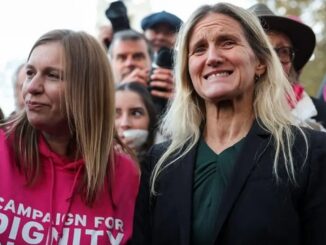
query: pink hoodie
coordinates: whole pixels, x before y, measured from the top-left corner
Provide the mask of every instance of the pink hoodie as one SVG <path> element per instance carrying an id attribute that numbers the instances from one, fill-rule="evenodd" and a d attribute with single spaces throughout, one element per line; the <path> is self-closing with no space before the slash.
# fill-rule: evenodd
<path id="1" fill-rule="evenodd" d="M 112 188 L 112 195 L 110 195 L 106 184 L 91 208 L 85 205 L 82 201 L 80 195 L 74 192 L 78 182 L 81 178 L 84 170 L 84 164 L 83 160 L 72 162 L 50 150 L 44 139 L 40 136 L 39 145 L 43 174 L 34 187 L 26 187 L 23 174 L 19 173 L 14 163 L 13 156 L 4 132 L 0 129 L 0 244 L 8 244 L 50 244 L 76 244 L 126 244 L 131 236 L 135 201 L 137 195 L 139 183 L 139 174 L 135 164 L 130 158 L 121 154 L 116 154 L 115 175 Z"/>

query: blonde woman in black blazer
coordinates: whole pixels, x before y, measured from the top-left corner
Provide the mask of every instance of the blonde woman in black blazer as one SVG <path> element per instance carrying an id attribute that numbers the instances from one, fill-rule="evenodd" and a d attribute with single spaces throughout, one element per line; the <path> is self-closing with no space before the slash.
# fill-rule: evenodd
<path id="1" fill-rule="evenodd" d="M 196 10 L 182 28 L 177 45 L 178 51 L 175 64 L 176 89 L 174 98 L 162 124 L 162 129 L 172 140 L 153 147 L 148 154 L 147 160 L 142 170 L 141 184 L 135 212 L 133 244 L 178 244 L 182 245 L 197 244 L 238 245 L 326 244 L 326 162 L 325 133 L 318 132 L 298 126 L 297 119 L 292 117 L 289 106 L 294 98 L 290 84 L 282 71 L 282 67 L 257 18 L 244 9 L 225 3 L 219 3 L 212 6 L 205 5 Z"/>

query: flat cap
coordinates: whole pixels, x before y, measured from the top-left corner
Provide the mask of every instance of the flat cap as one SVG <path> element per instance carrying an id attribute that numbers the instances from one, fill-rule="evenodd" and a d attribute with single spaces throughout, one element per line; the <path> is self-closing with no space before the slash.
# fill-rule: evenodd
<path id="1" fill-rule="evenodd" d="M 165 11 L 161 11 L 161 12 L 154 13 L 149 15 L 142 19 L 141 24 L 142 29 L 144 30 L 151 29 L 155 28 L 156 25 L 161 24 L 167 24 L 173 32 L 178 32 L 180 27 L 182 24 L 182 20 L 175 15 Z"/>

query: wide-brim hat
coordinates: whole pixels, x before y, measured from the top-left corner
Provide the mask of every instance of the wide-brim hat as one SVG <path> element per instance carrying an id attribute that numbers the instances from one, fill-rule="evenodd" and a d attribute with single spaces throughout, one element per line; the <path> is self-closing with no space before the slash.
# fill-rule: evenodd
<path id="1" fill-rule="evenodd" d="M 308 26 L 296 20 L 291 19 L 287 17 L 279 16 L 275 15 L 265 4 L 258 3 L 249 8 L 248 10 L 254 13 L 259 18 L 262 25 L 266 32 L 275 30 L 281 32 L 288 36 L 292 43 L 295 52 L 295 56 L 293 61 L 293 65 L 296 71 L 300 71 L 303 67 L 309 60 L 314 50 L 316 43 L 316 38 L 314 33 L 312 29 Z"/>
<path id="2" fill-rule="evenodd" d="M 149 15 L 142 19 L 141 24 L 142 29 L 144 30 L 151 29 L 157 25 L 160 24 L 167 24 L 173 32 L 178 32 L 180 27 L 182 24 L 182 20 L 175 15 L 165 11 L 161 11 L 161 12 L 154 13 Z"/>

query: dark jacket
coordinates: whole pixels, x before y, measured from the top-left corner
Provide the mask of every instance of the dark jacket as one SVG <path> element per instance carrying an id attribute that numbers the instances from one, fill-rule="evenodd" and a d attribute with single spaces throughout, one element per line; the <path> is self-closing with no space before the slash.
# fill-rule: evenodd
<path id="1" fill-rule="evenodd" d="M 224 194 L 218 214 L 215 236 L 215 245 L 269 245 L 326 244 L 326 134 L 310 130 L 306 130 L 309 143 L 309 149 L 306 164 L 302 164 L 305 157 L 305 144 L 302 136 L 296 136 L 293 154 L 297 175 L 297 186 L 291 183 L 283 167 L 279 168 L 280 181 L 277 183 L 272 171 L 274 151 L 270 135 L 255 123 L 247 136 L 234 168 L 229 184 Z M 148 156 L 147 163 L 142 170 L 141 184 L 135 212 L 133 244 L 174 245 L 191 245 L 193 171 L 196 158 L 197 146 L 167 169 L 163 171 L 158 180 L 157 189 L 158 195 L 150 200 L 149 189 L 149 182 L 150 174 L 157 160 L 167 148 L 168 144 L 162 144 L 153 147 Z M 278 162 L 282 166 L 282 159 Z"/>
<path id="2" fill-rule="evenodd" d="M 325 129 L 326 127 L 326 104 L 323 100 L 312 97 L 309 98 L 311 98 L 314 105 L 317 111 L 317 115 L 314 117 L 312 118 L 314 119 L 318 122 L 322 124 Z"/>

